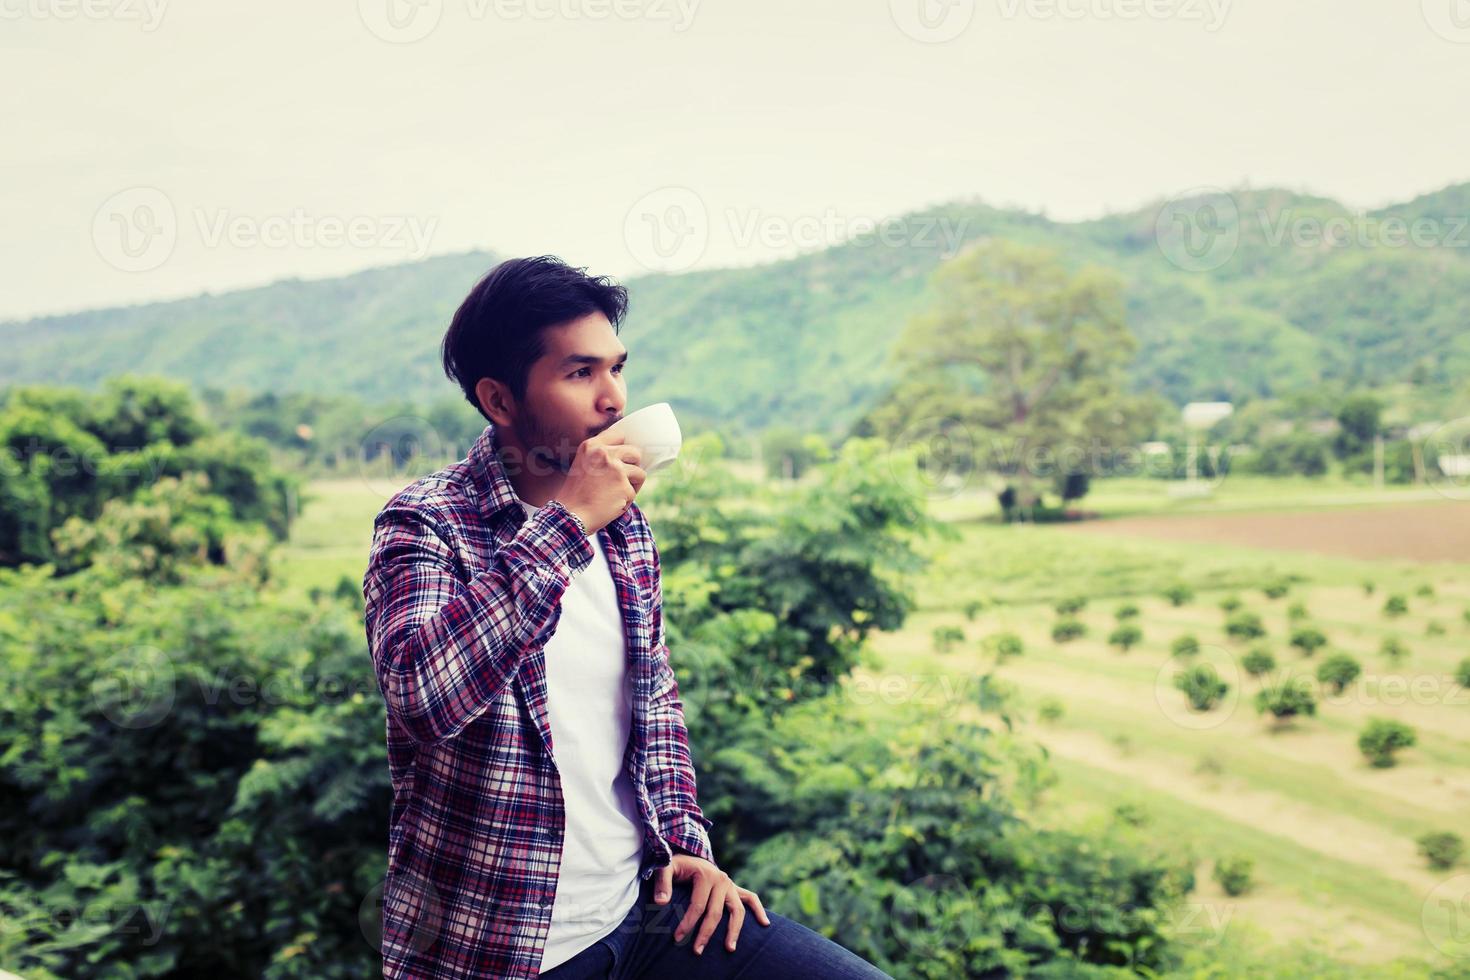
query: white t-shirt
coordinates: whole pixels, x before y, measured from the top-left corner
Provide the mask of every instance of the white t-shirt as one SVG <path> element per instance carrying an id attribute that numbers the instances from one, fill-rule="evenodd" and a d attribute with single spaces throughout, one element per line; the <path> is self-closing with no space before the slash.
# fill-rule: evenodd
<path id="1" fill-rule="evenodd" d="M 547 684 L 547 705 L 555 760 L 560 774 L 566 814 L 566 832 L 550 927 L 539 969 L 547 971 L 612 933 L 637 901 L 643 845 L 643 829 L 634 788 L 622 765 L 632 726 L 632 679 L 628 670 L 623 620 L 606 554 L 596 533 L 589 537 L 595 553 L 589 566 L 575 571 L 563 596 L 560 619 L 544 650 Z M 540 509 L 521 501 L 528 516 Z"/>

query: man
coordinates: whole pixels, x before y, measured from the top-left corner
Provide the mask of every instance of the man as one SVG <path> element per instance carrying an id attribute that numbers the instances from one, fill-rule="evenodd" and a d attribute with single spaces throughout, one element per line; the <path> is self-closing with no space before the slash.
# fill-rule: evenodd
<path id="1" fill-rule="evenodd" d="M 628 302 L 623 287 L 546 256 L 503 262 L 477 283 L 458 309 L 443 341 L 443 366 L 489 423 L 465 458 L 403 489 L 378 514 L 365 586 L 367 638 L 387 712 L 387 736 L 393 788 L 382 946 L 385 977 L 426 977 L 884 977 L 881 973 L 835 943 L 763 907 L 756 893 L 738 886 L 716 865 L 696 790 L 679 692 L 665 643 L 659 557 L 646 517 L 633 501 L 645 479 L 638 450 L 607 430 L 625 411 L 627 351 L 615 336 Z"/>

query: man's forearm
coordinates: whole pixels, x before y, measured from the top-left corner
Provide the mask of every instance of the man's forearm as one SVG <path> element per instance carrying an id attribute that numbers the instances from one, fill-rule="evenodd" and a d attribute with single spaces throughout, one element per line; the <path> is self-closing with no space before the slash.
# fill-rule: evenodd
<path id="1" fill-rule="evenodd" d="M 418 742 L 436 742 L 453 736 L 486 711 L 519 671 L 525 656 L 554 613 L 569 582 L 571 567 L 585 567 L 594 553 L 571 516 L 550 505 L 525 522 L 515 537 L 494 555 L 489 567 L 467 581 L 460 577 L 459 562 L 443 528 L 430 509 L 386 507 L 376 522 L 373 547 L 364 585 L 366 630 L 379 686 L 391 715 Z"/>
<path id="2" fill-rule="evenodd" d="M 672 846 L 715 863 L 708 831 L 714 825 L 704 815 L 698 804 L 695 774 L 690 754 L 686 727 L 676 681 L 667 657 L 667 649 L 661 646 L 654 654 L 659 667 L 649 714 L 650 732 L 647 784 L 665 838 Z"/>

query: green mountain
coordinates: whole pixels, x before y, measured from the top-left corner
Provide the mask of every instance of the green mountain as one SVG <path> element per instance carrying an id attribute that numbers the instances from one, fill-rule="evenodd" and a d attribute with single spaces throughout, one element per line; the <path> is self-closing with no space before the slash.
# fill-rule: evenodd
<path id="1" fill-rule="evenodd" d="M 1278 190 L 1236 190 L 1226 197 L 1177 202 L 1160 218 L 1163 202 L 1086 222 L 1056 222 L 1037 214 L 962 201 L 898 218 L 907 245 L 865 239 L 755 267 L 630 278 L 632 309 L 621 336 L 635 355 L 628 369 L 635 404 L 668 399 L 692 419 L 759 427 L 774 423 L 835 432 L 852 421 L 894 381 L 888 358 L 907 318 L 927 302 L 928 274 L 951 253 L 945 232 L 964 242 L 997 235 L 1057 249 L 1069 263 L 1095 262 L 1117 270 L 1126 287 L 1130 325 L 1141 341 L 1133 381 L 1176 402 L 1273 396 L 1327 382 L 1378 388 L 1407 383 L 1448 388 L 1470 374 L 1470 230 L 1460 225 L 1470 209 L 1470 182 L 1372 212 L 1354 212 L 1335 201 Z M 289 279 L 261 287 L 175 301 L 0 323 L 0 385 L 38 381 L 91 386 L 111 374 L 142 372 L 177 376 L 201 387 L 354 394 L 371 401 L 440 398 L 458 393 L 437 365 L 438 342 L 456 305 L 496 256 L 474 251 L 317 281 Z M 1398 225 L 1420 233 L 1394 236 Z"/>

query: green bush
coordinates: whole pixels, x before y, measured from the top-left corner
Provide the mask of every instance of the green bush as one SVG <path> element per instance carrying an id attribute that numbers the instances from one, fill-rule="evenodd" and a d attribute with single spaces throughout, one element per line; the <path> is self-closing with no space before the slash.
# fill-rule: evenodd
<path id="1" fill-rule="evenodd" d="M 1259 713 L 1272 715 L 1277 722 L 1287 722 L 1301 715 L 1315 715 L 1317 705 L 1316 698 L 1306 678 L 1295 677 L 1286 679 L 1281 684 L 1264 687 L 1255 695 L 1255 705 Z"/>
<path id="2" fill-rule="evenodd" d="M 1470 657 L 1467 657 L 1458 662 L 1453 674 L 1455 680 L 1461 687 L 1470 688 Z"/>
<path id="3" fill-rule="evenodd" d="M 1073 616 L 1083 610 L 1087 604 L 1087 598 L 1079 596 L 1073 596 L 1060 599 L 1054 605 L 1054 609 L 1059 616 Z"/>
<path id="4" fill-rule="evenodd" d="M 1445 635 L 1447 631 L 1443 623 L 1437 620 L 1431 620 L 1426 623 L 1425 632 L 1425 637 L 1437 637 Z"/>
<path id="5" fill-rule="evenodd" d="M 1301 651 L 1303 655 L 1310 657 L 1328 642 L 1327 637 L 1319 629 L 1309 626 L 1299 626 L 1292 630 L 1289 641 L 1290 645 Z"/>
<path id="6" fill-rule="evenodd" d="M 1213 708 L 1228 691 L 1229 687 L 1220 677 L 1212 665 L 1206 663 L 1195 665 L 1176 674 L 1173 681 L 1175 687 L 1184 692 L 1191 708 L 1197 711 L 1207 711 Z"/>
<path id="7" fill-rule="evenodd" d="M 962 611 L 967 621 L 974 621 L 984 606 L 983 600 L 973 599 L 965 602 Z"/>
<path id="8" fill-rule="evenodd" d="M 1289 579 L 1285 578 L 1280 578 L 1267 583 L 1262 587 L 1262 591 L 1265 596 L 1270 599 L 1276 599 L 1284 597 L 1290 591 L 1291 583 Z"/>
<path id="9" fill-rule="evenodd" d="M 933 649 L 938 652 L 948 652 L 956 643 L 963 642 L 965 638 L 964 630 L 958 626 L 946 625 L 935 628 L 932 632 L 931 641 Z"/>
<path id="10" fill-rule="evenodd" d="M 1171 653 L 1175 656 L 1194 656 L 1200 652 L 1201 647 L 1197 637 L 1192 634 L 1185 634 L 1177 637 L 1171 642 Z"/>
<path id="11" fill-rule="evenodd" d="M 1022 655 L 1024 651 L 1024 643 L 1020 636 L 1012 632 L 1003 632 L 986 637 L 985 646 L 992 654 L 999 664 L 1009 659 Z"/>
<path id="12" fill-rule="evenodd" d="M 1421 597 L 1431 598 L 1435 596 L 1435 589 L 1430 583 L 1423 583 L 1416 588 L 1415 594 Z"/>
<path id="13" fill-rule="evenodd" d="M 1239 611 L 1230 615 L 1226 622 L 1225 631 L 1228 636 L 1237 640 L 1246 640 L 1257 639 L 1265 636 L 1266 632 L 1260 616 L 1255 613 L 1247 611 Z"/>
<path id="14" fill-rule="evenodd" d="M 1243 604 L 1241 598 L 1237 595 L 1230 595 L 1223 598 L 1219 603 L 1219 608 L 1227 614 L 1231 614 L 1242 608 Z"/>
<path id="15" fill-rule="evenodd" d="M 1346 654 L 1335 654 L 1323 660 L 1316 672 L 1317 679 L 1339 694 L 1361 674 L 1361 666 L 1358 661 Z"/>
<path id="16" fill-rule="evenodd" d="M 969 976 L 1090 976 L 1088 965 L 1159 970 L 1168 952 L 1159 935 L 1193 881 L 1186 860 L 1169 863 L 1147 856 L 1146 834 L 1117 823 L 1101 837 L 1039 829 L 1024 823 L 999 787 L 1008 779 L 1040 789 L 1053 781 L 1038 752 L 1016 755 L 983 729 L 956 721 L 936 722 L 923 714 L 851 717 L 818 701 L 784 714 L 738 749 L 717 749 L 715 765 L 738 764 L 748 772 L 749 792 L 738 813 L 758 816 L 761 840 L 736 880 L 759 893 L 763 901 L 824 935 L 843 936 L 843 944 L 891 975 L 945 980 Z M 1126 901 L 1127 916 L 1100 915 L 1074 921 L 1064 916 L 1069 908 L 1113 908 Z"/>
<path id="17" fill-rule="evenodd" d="M 1274 656 L 1267 650 L 1263 648 L 1255 648 L 1246 654 L 1242 659 L 1242 667 L 1252 676 L 1260 676 L 1267 673 L 1275 668 L 1276 664 Z"/>
<path id="18" fill-rule="evenodd" d="M 1052 723 L 1058 721 L 1064 714 L 1064 705 L 1060 700 L 1054 697 L 1048 696 L 1042 698 L 1038 705 L 1038 717 L 1042 722 Z"/>
<path id="19" fill-rule="evenodd" d="M 1126 603 L 1117 607 L 1115 611 L 1115 617 L 1120 623 L 1125 620 L 1136 618 L 1140 616 L 1140 609 L 1136 604 L 1130 603 Z"/>
<path id="20" fill-rule="evenodd" d="M 1299 622 L 1308 619 L 1310 614 L 1304 602 L 1297 601 L 1290 604 L 1287 611 L 1287 617 L 1290 622 Z"/>
<path id="21" fill-rule="evenodd" d="M 1163 595 L 1172 606 L 1179 607 L 1184 605 L 1193 600 L 1195 596 L 1194 590 L 1189 585 L 1182 583 L 1175 583 L 1164 590 Z"/>
<path id="22" fill-rule="evenodd" d="M 1416 734 L 1411 727 L 1394 719 L 1372 718 L 1367 723 L 1358 738 L 1358 748 L 1374 767 L 1385 768 L 1395 765 L 1397 752 L 1416 744 Z"/>
<path id="23" fill-rule="evenodd" d="M 1407 598 L 1399 593 L 1390 596 L 1386 599 L 1382 611 L 1384 616 L 1392 618 L 1404 615 L 1409 611 Z"/>
<path id="24" fill-rule="evenodd" d="M 1085 636 L 1087 631 L 1085 624 L 1075 618 L 1067 617 L 1057 620 L 1054 624 L 1051 631 L 1051 635 L 1054 641 L 1061 643 L 1067 642 Z"/>
<path id="25" fill-rule="evenodd" d="M 1425 858 L 1430 868 L 1437 870 L 1446 870 L 1457 864 L 1466 849 L 1464 839 L 1457 833 L 1444 831 L 1422 833 L 1416 840 L 1419 854 Z"/>
<path id="26" fill-rule="evenodd" d="M 1141 641 L 1143 637 L 1142 631 L 1136 624 L 1126 623 L 1116 627 L 1110 634 L 1107 641 L 1111 644 L 1118 647 L 1122 652 L 1126 652 Z"/>
<path id="27" fill-rule="evenodd" d="M 1229 896 L 1238 896 L 1246 893 L 1252 888 L 1253 861 L 1248 857 L 1239 855 L 1217 858 L 1211 876 Z"/>

